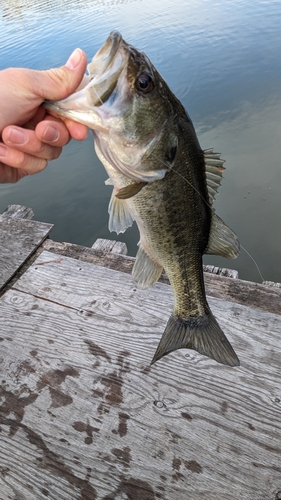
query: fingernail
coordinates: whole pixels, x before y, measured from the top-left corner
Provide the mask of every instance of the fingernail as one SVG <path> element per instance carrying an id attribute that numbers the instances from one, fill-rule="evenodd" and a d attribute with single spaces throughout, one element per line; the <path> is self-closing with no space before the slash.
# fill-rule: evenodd
<path id="1" fill-rule="evenodd" d="M 80 49 L 78 48 L 73 51 L 73 52 L 66 63 L 65 66 L 70 69 L 74 69 L 79 65 L 82 55 L 82 53 Z"/>
<path id="2" fill-rule="evenodd" d="M 8 136 L 8 141 L 14 144 L 21 145 L 27 143 L 28 139 L 28 135 L 23 131 L 15 128 L 11 128 L 9 131 Z"/>
<path id="3" fill-rule="evenodd" d="M 8 152 L 7 147 L 1 144 L 0 145 L 0 157 L 4 157 L 6 156 Z"/>
<path id="4" fill-rule="evenodd" d="M 49 142 L 53 142 L 57 141 L 59 137 L 59 133 L 54 127 L 50 126 L 48 126 L 45 131 L 43 135 L 44 140 L 48 141 Z"/>

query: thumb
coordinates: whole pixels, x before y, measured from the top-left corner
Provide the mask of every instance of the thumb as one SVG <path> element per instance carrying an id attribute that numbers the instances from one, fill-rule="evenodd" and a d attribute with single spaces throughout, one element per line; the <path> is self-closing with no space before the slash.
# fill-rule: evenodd
<path id="1" fill-rule="evenodd" d="M 37 96 L 45 100 L 60 100 L 65 98 L 76 90 L 80 83 L 85 73 L 87 62 L 86 54 L 80 49 L 75 49 L 64 66 L 43 71 L 36 71 L 36 76 L 33 82 L 33 89 Z"/>

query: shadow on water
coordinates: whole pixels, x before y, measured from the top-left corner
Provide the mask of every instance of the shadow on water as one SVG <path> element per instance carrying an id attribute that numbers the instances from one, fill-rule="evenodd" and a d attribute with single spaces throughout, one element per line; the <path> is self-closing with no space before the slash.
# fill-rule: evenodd
<path id="1" fill-rule="evenodd" d="M 182 102 L 193 120 L 202 148 L 214 147 L 226 161 L 225 179 L 215 202 L 216 211 L 237 233 L 243 246 L 254 256 L 266 280 L 281 282 L 280 258 L 281 238 L 280 210 L 281 206 L 280 158 L 279 146 L 281 133 L 281 71 L 280 56 L 281 48 L 280 23 L 281 5 L 279 1 L 266 2 L 259 0 L 254 4 L 249 0 L 224 0 L 211 4 L 203 0 L 186 2 L 179 0 L 164 0 L 161 5 L 155 0 L 43 0 L 7 0 L 0 5 L 0 42 L 1 52 L 0 69 L 10 66 L 22 66 L 41 69 L 63 64 L 77 45 L 84 49 L 90 59 L 106 38 L 112 29 L 118 29 L 129 42 L 146 52 L 172 89 Z M 137 252 L 138 232 L 135 226 L 118 236 L 109 233 L 107 208 L 111 189 L 103 184 L 107 176 L 95 154 L 91 135 L 82 143 L 71 141 L 59 159 L 50 163 L 47 169 L 39 175 L 26 178 L 16 185 L 0 185 L 0 213 L 10 204 L 17 203 L 32 207 L 36 219 L 55 223 L 52 239 L 90 246 L 99 237 L 117 239 L 127 242 L 131 256 Z M 209 256 L 205 262 L 237 269 L 241 278 L 261 281 L 254 265 L 243 251 L 236 262 Z"/>

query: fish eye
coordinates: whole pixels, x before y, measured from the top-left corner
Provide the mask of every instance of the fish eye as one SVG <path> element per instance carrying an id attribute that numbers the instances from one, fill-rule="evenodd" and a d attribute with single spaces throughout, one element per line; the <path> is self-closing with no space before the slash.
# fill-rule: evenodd
<path id="1" fill-rule="evenodd" d="M 141 73 L 136 79 L 135 84 L 136 89 L 140 92 L 144 94 L 148 94 L 149 93 L 154 89 L 154 84 L 152 79 L 150 75 L 145 73 Z"/>

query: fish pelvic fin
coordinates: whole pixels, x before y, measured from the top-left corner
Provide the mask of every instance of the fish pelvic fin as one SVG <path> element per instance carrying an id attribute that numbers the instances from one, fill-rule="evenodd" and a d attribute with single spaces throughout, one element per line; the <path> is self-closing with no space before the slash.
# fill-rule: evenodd
<path id="1" fill-rule="evenodd" d="M 191 317 L 186 320 L 172 315 L 169 319 L 164 332 L 151 363 L 152 364 L 166 355 L 175 350 L 182 348 L 194 349 L 199 353 L 209 357 L 220 363 L 231 366 L 240 366 L 239 360 L 231 345 L 221 329 L 212 313 L 210 312 L 205 315 L 197 318 Z"/>
<path id="2" fill-rule="evenodd" d="M 115 196 L 119 199 L 127 199 L 132 197 L 139 193 L 143 187 L 147 185 L 147 182 L 135 182 L 123 188 L 119 189 Z"/>
<path id="3" fill-rule="evenodd" d="M 161 265 L 154 261 L 153 261 L 140 244 L 135 263 L 133 267 L 132 273 L 134 281 L 137 287 L 141 289 L 146 289 L 153 285 L 158 280 L 161 275 L 163 268 Z"/>
<path id="4" fill-rule="evenodd" d="M 126 200 L 119 200 L 115 195 L 116 191 L 114 187 L 111 197 L 108 209 L 109 217 L 109 222 L 108 227 L 110 232 L 114 231 L 118 234 L 125 232 L 128 227 L 132 226 L 134 220 L 129 210 L 127 205 Z"/>

